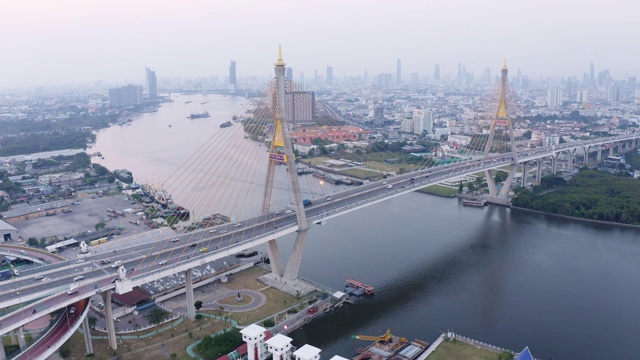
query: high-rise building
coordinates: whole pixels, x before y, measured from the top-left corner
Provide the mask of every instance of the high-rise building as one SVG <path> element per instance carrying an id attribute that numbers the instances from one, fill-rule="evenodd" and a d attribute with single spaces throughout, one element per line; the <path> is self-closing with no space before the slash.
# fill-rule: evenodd
<path id="1" fill-rule="evenodd" d="M 440 79 L 440 68 L 438 64 L 435 65 L 434 74 L 434 79 L 435 81 L 439 81 Z"/>
<path id="2" fill-rule="evenodd" d="M 609 85 L 608 90 L 608 96 L 607 98 L 609 103 L 613 103 L 618 102 L 621 100 L 620 93 L 620 87 L 618 83 L 614 81 Z"/>
<path id="3" fill-rule="evenodd" d="M 414 109 L 413 118 L 414 123 L 413 128 L 413 133 L 420 135 L 427 134 L 431 134 L 433 127 L 433 123 L 432 112 L 427 110 L 418 109 Z"/>
<path id="4" fill-rule="evenodd" d="M 402 80 L 402 71 L 401 60 L 399 59 L 397 59 L 396 80 L 396 84 L 399 85 L 401 84 Z"/>
<path id="5" fill-rule="evenodd" d="M 110 89 L 108 91 L 109 100 L 109 104 L 113 106 L 128 106 L 137 105 L 142 103 L 143 93 L 143 87 L 140 85 L 131 85 Z"/>
<path id="6" fill-rule="evenodd" d="M 327 66 L 326 73 L 326 80 L 328 85 L 333 85 L 333 70 L 332 66 Z"/>
<path id="7" fill-rule="evenodd" d="M 411 73 L 411 85 L 414 86 L 418 85 L 419 83 L 419 74 L 417 73 Z"/>
<path id="8" fill-rule="evenodd" d="M 288 121 L 293 124 L 309 124 L 314 122 L 315 106 L 315 94 L 311 91 L 292 91 L 290 92 L 286 92 L 285 97 L 285 110 Z"/>
<path id="9" fill-rule="evenodd" d="M 589 80 L 590 78 L 590 84 L 588 84 L 592 87 L 595 86 L 595 74 L 594 65 L 592 61 L 590 64 L 590 75 Z"/>
<path id="10" fill-rule="evenodd" d="M 367 83 L 369 79 L 368 78 L 368 71 L 364 71 L 363 76 L 363 82 L 366 83 Z"/>
<path id="11" fill-rule="evenodd" d="M 234 88 L 235 90 L 237 87 L 236 66 L 236 62 L 235 60 L 231 60 L 229 70 L 229 82 Z"/>
<path id="12" fill-rule="evenodd" d="M 299 82 L 303 83 L 305 81 L 305 77 L 303 72 L 300 72 L 299 75 Z"/>
<path id="13" fill-rule="evenodd" d="M 293 71 L 292 67 L 286 67 L 286 78 L 291 81 L 293 81 Z"/>
<path id="14" fill-rule="evenodd" d="M 157 98 L 157 80 L 156 76 L 155 71 L 153 71 L 148 67 L 145 66 L 145 76 L 147 91 L 149 98 L 153 99 Z"/>
<path id="15" fill-rule="evenodd" d="M 553 88 L 552 89 L 548 89 L 547 94 L 547 106 L 552 108 L 560 106 L 562 103 L 562 89 Z"/>
<path id="16" fill-rule="evenodd" d="M 384 110 L 382 106 L 375 103 L 374 104 L 374 126 L 378 127 L 384 125 Z"/>
<path id="17" fill-rule="evenodd" d="M 577 92 L 577 96 L 576 101 L 579 103 L 588 103 L 588 91 L 586 90 L 582 90 Z"/>

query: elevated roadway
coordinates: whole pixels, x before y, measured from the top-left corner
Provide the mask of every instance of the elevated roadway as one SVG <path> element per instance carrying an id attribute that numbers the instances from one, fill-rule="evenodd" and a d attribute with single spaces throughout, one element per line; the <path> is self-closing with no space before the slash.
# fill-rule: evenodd
<path id="1" fill-rule="evenodd" d="M 298 230 L 295 213 L 282 210 L 244 220 L 239 227 L 227 224 L 183 235 L 173 242 L 169 238 L 127 249 L 126 252 L 96 255 L 79 260 L 44 266 L 15 279 L 0 283 L 0 308 L 34 302 L 0 317 L 0 333 L 6 333 L 43 315 L 79 302 L 101 292 L 114 290 L 118 293 L 124 293 L 137 286 L 208 263 L 214 260 L 250 249 Z M 415 171 L 388 179 L 384 182 L 370 183 L 316 200 L 305 211 L 310 222 L 317 223 L 413 191 L 417 188 L 440 183 L 482 171 L 504 167 L 514 163 L 511 153 L 488 156 Z M 580 148 L 639 139 L 640 135 L 627 135 L 562 144 L 552 147 L 527 149 L 518 153 L 518 162 L 533 160 Z M 126 281 L 117 280 L 116 268 L 111 266 L 120 261 L 128 272 Z M 71 295 L 65 292 L 79 275 L 84 278 L 75 281 L 79 290 Z M 100 263 L 108 258 L 111 262 L 107 264 Z"/>

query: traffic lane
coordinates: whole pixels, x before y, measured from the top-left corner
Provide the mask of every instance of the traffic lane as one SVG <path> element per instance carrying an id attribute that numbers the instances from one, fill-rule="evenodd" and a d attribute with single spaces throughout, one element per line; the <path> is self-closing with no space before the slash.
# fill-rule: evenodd
<path id="1" fill-rule="evenodd" d="M 85 299 L 67 307 L 62 317 L 54 329 L 51 330 L 45 337 L 40 339 L 35 345 L 19 355 L 17 358 L 33 359 L 37 358 L 43 354 L 61 338 L 70 331 L 72 325 L 79 321 L 89 303 L 89 299 Z M 70 314 L 71 307 L 75 307 L 76 309 L 74 313 Z"/>

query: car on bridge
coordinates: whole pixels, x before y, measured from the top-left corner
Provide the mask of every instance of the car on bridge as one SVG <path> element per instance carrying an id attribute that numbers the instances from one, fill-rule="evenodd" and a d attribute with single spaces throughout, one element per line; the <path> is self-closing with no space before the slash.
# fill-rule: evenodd
<path id="1" fill-rule="evenodd" d="M 394 186 L 390 184 L 385 187 L 388 189 L 392 189 L 393 187 Z"/>
<path id="2" fill-rule="evenodd" d="M 206 253 L 208 252 L 208 248 L 203 248 L 199 250 L 201 253 Z"/>
<path id="3" fill-rule="evenodd" d="M 167 260 L 161 260 L 159 263 L 160 266 L 165 266 L 163 265 L 167 264 Z"/>
<path id="4" fill-rule="evenodd" d="M 242 226 L 242 223 L 237 223 L 232 226 L 235 228 L 237 228 Z"/>
<path id="5" fill-rule="evenodd" d="M 85 277 L 83 275 L 79 275 L 75 277 L 74 277 L 73 281 L 75 281 L 73 282 L 81 280 Z"/>
<path id="6" fill-rule="evenodd" d="M 75 307 L 71 307 L 69 311 L 70 314 L 74 314 L 76 310 L 76 309 Z"/>
<path id="7" fill-rule="evenodd" d="M 180 238 L 178 237 L 171 239 L 171 242 L 176 242 L 180 241 Z"/>

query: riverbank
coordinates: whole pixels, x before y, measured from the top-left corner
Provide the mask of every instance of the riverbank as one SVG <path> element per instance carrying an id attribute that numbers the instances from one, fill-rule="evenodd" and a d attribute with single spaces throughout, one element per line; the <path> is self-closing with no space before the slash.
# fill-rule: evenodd
<path id="1" fill-rule="evenodd" d="M 599 224 L 606 225 L 612 225 L 625 227 L 637 229 L 640 229 L 640 225 L 627 224 L 614 222 L 603 221 L 599 220 L 589 219 L 582 218 L 569 216 L 546 212 L 520 207 L 512 206 L 509 207 L 514 210 L 519 210 L 525 212 L 556 217 L 569 220 L 576 220 L 582 222 Z"/>

